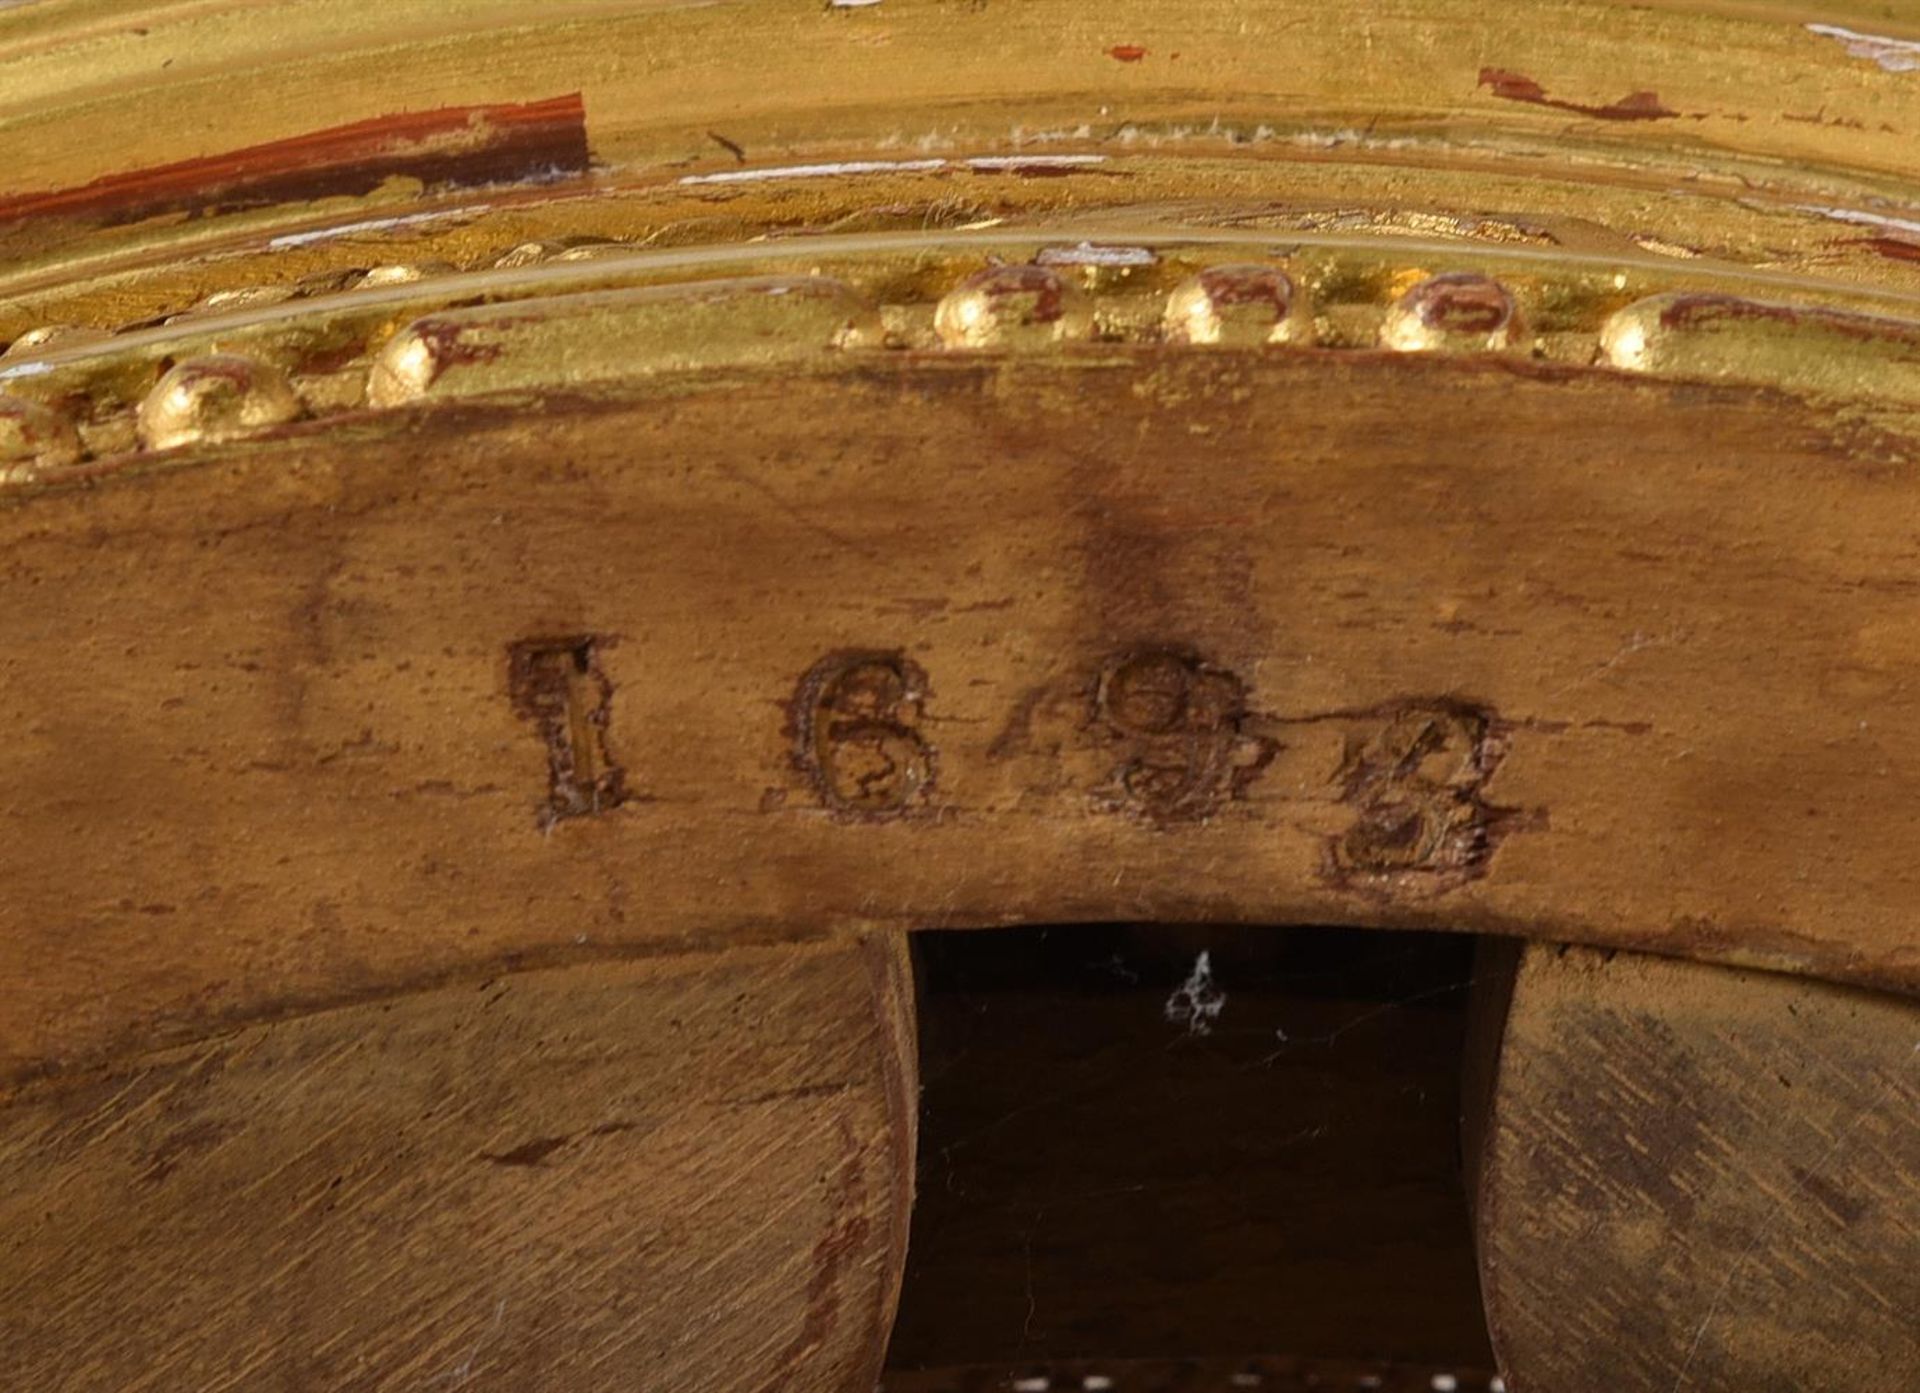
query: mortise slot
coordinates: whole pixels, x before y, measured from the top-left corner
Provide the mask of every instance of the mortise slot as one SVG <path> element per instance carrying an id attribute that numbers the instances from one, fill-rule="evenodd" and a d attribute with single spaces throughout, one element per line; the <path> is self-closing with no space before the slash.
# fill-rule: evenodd
<path id="1" fill-rule="evenodd" d="M 1115 1388 L 1233 1389 L 1237 1373 L 1276 1393 L 1314 1386 L 1424 1390 L 1436 1372 L 1475 1393 L 1494 1383 L 1462 1168 L 1460 1116 L 1476 943 L 1466 936 L 1341 929 L 1132 924 L 917 933 L 922 1094 L 918 1195 L 887 1389 L 1008 1388 L 1008 1372 L 1057 1389 L 1104 1377 Z M 1153 1381 L 1168 1361 L 1193 1362 L 1192 1382 Z M 959 1371 L 994 1371 L 997 1382 L 968 1383 Z"/>

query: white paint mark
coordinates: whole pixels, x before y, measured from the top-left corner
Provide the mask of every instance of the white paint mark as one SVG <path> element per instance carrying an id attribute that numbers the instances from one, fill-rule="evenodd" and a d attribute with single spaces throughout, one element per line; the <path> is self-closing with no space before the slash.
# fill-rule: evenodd
<path id="1" fill-rule="evenodd" d="M 1620 649 L 1608 659 L 1554 692 L 1552 697 L 1557 698 L 1588 682 L 1603 676 L 1633 656 L 1648 649 L 1670 646 L 1672 639 L 1650 635 L 1640 631 L 1634 631 Z"/>
<path id="2" fill-rule="evenodd" d="M 676 182 L 683 186 L 738 184 L 772 180 L 789 180 L 873 174 L 931 172 L 954 167 L 954 161 L 939 158 L 851 161 L 751 169 L 739 169 L 681 176 Z M 965 167 L 977 173 L 1034 168 L 1071 168 L 1103 163 L 1106 157 L 1098 155 L 977 156 L 964 161 Z"/>
<path id="3" fill-rule="evenodd" d="M 284 234 L 271 238 L 268 243 L 269 249 L 281 249 L 308 245 L 368 231 L 378 231 L 486 212 L 490 206 L 485 204 L 423 213 L 362 221 L 303 232 Z"/>
<path id="4" fill-rule="evenodd" d="M 1874 62 L 1884 70 L 1890 72 L 1920 71 L 1920 42 L 1868 34 L 1831 24 L 1809 23 L 1804 26 L 1810 32 L 1842 43 L 1849 55 Z"/>
<path id="5" fill-rule="evenodd" d="M 503 1324 L 507 1300 L 504 1296 L 497 1301 L 492 1323 L 480 1336 L 469 1351 L 465 1359 L 432 1381 L 436 1384 L 453 1380 L 455 1387 L 466 1387 L 472 1378 L 476 1361 L 484 1347 L 497 1335 Z"/>
<path id="6" fill-rule="evenodd" d="M 879 173 L 935 171 L 949 166 L 945 159 L 931 159 L 887 161 L 855 161 L 727 171 L 682 176 L 677 182 L 682 185 L 733 184 L 782 179 L 802 179 Z"/>
<path id="7" fill-rule="evenodd" d="M 1081 1382 L 1083 1389 L 1090 1393 L 1106 1393 L 1114 1388 L 1114 1382 L 1109 1376 L 1093 1374 L 1084 1376 Z"/>
<path id="8" fill-rule="evenodd" d="M 830 0 L 830 8 L 847 9 L 866 8 L 876 6 L 881 3 L 881 0 Z"/>
<path id="9" fill-rule="evenodd" d="M 1014 1379 L 1009 1386 L 1013 1393 L 1047 1393 L 1051 1386 L 1048 1377 L 1035 1377 Z"/>
<path id="10" fill-rule="evenodd" d="M 1151 248 L 1132 246 L 1104 246 L 1083 242 L 1073 247 L 1053 247 L 1042 249 L 1036 257 L 1037 264 L 1075 266 L 1135 267 L 1155 265 L 1160 258 Z"/>
<path id="11" fill-rule="evenodd" d="M 1249 1372 L 1238 1372 L 1231 1375 L 1229 1381 L 1232 1386 L 1238 1388 L 1251 1388 L 1260 1387 L 1263 1381 L 1260 1374 Z"/>
<path id="12" fill-rule="evenodd" d="M 1793 205 L 1795 210 L 1814 213 L 1839 222 L 1920 234 L 1920 220 L 1890 217 L 1861 210 L 1828 207 L 1817 205 Z"/>
<path id="13" fill-rule="evenodd" d="M 1191 1035 L 1210 1034 L 1214 1023 L 1223 1010 L 1228 996 L 1218 987 L 1213 976 L 1209 951 L 1202 951 L 1197 957 L 1188 978 L 1171 993 L 1164 1006 L 1164 1015 L 1169 1022 L 1184 1025 Z"/>
<path id="14" fill-rule="evenodd" d="M 1496 1376 L 1489 1381 L 1488 1388 L 1488 1393 L 1507 1393 L 1507 1388 L 1503 1378 Z"/>
<path id="15" fill-rule="evenodd" d="M 4 381 L 42 375 L 52 371 L 52 365 L 38 360 L 27 360 L 11 366 L 0 368 L 0 381 Z"/>
<path id="16" fill-rule="evenodd" d="M 974 157 L 966 161 L 970 169 L 981 172 L 999 170 L 1055 167 L 1060 168 L 1082 167 L 1101 164 L 1106 161 L 1106 156 L 1090 154 L 1075 155 L 1041 155 Z"/>
<path id="17" fill-rule="evenodd" d="M 1430 1387 L 1434 1393 L 1457 1393 L 1458 1387 L 1458 1380 L 1454 1375 L 1447 1373 L 1435 1373 L 1430 1380 Z"/>

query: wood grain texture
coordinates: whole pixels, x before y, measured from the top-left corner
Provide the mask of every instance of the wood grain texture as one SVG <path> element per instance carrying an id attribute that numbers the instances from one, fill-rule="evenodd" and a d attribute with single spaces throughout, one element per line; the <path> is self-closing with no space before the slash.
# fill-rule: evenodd
<path id="1" fill-rule="evenodd" d="M 820 4 L 445 0 L 0 0 L 0 484 L 0 986 L 0 1359 L 0 1387 L 700 1387 L 867 1392 L 901 1259 L 914 1128 L 904 932 L 1042 921 L 1314 922 L 1544 936 L 1919 992 L 1920 682 L 1912 326 L 1865 321 L 1916 305 L 1913 34 L 1882 0 L 1273 1 Z M 1610 1320 L 1653 1387 L 1830 1385 L 1852 1343 L 1909 1370 L 1886 1311 L 1911 1311 L 1911 1137 L 1879 1112 L 1914 1100 L 1883 1054 L 1912 1018 L 1887 1000 L 1798 1036 L 1768 1002 L 1854 1000 L 1792 983 L 1706 978 L 1698 999 L 1626 966 L 1569 995 L 1550 1033 L 1483 1080 L 1489 1180 L 1589 1181 L 1494 1235 L 1629 1211 L 1571 1299 L 1527 1305 L 1578 1263 L 1502 1288 L 1522 1383 Z M 1198 267 L 1149 233 L 1184 224 L 1288 269 L 1304 354 L 1174 345 L 1166 314 Z M 823 335 L 729 314 L 504 300 L 770 257 L 784 308 L 851 276 Z M 1656 1096 L 1672 1155 L 1618 1148 L 1582 1100 L 1599 1044 L 1620 1115 Z M 1530 1068 L 1557 1143 L 1513 1156 Z M 1656 1263 L 1633 1205 L 1648 1199 L 1687 1254 Z"/>
<path id="2" fill-rule="evenodd" d="M 726 376 L 687 390 L 403 412 L 171 454 L 154 473 L 1 506 L 0 875 L 9 889 L 0 949 L 0 1078 L 71 1068 L 102 1052 L 181 1041 L 228 1022 L 571 956 L 816 938 L 849 921 L 905 927 L 1130 919 L 1448 927 L 1673 951 L 1913 988 L 1920 983 L 1912 846 L 1920 811 L 1920 664 L 1911 442 L 1780 396 L 1472 360 L 1091 349 L 1050 361 L 899 356 L 836 376 Z M 511 689 L 516 644 L 595 637 L 581 723 L 624 775 L 619 806 L 551 825 L 555 740 Z M 906 807 L 872 813 L 825 802 L 797 712 L 823 659 L 853 653 L 925 674 L 920 700 L 874 704 L 890 679 L 854 683 L 834 718 L 837 778 L 892 777 L 917 739 L 933 772 Z M 1192 683 L 1175 715 L 1155 714 L 1160 678 Z"/>
<path id="3" fill-rule="evenodd" d="M 577 966 L 509 975 L 243 1030 L 12 1096 L 0 1123 L 0 1380 L 6 1387 L 118 1393 L 140 1390 L 711 1390 L 841 1390 L 873 1387 L 891 1321 L 910 1201 L 914 1096 L 911 1015 L 900 939 L 821 948 Z"/>
<path id="4" fill-rule="evenodd" d="M 1484 1287 L 1492 1333 L 1513 1393 L 1809 1393 L 1906 1393 L 1920 1383 L 1920 1002 L 1782 978 L 1628 955 L 1529 945 L 1518 969 L 1488 1121 L 1478 1191 Z"/>

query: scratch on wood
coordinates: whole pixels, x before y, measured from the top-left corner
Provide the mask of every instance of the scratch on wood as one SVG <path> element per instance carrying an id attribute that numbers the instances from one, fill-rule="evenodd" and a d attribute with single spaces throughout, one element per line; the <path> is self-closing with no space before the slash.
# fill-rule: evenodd
<path id="1" fill-rule="evenodd" d="M 1691 1340 L 1671 1392 L 1680 1393 L 1688 1381 L 1706 1334 L 1723 1307 L 1729 1295 L 1772 1230 L 1770 1225 L 1758 1228 L 1737 1259 L 1729 1268 Z M 1884 1106 L 1898 1086 L 1897 1078 L 1889 1077 L 1872 1099 L 1860 1108 L 1841 1130 L 1814 1166 L 1808 1171 L 1795 1170 L 1796 1185 L 1787 1197 L 1789 1201 L 1808 1188 L 1809 1181 L 1814 1180 L 1827 1168 L 1865 1121 Z M 1771 1213 L 1777 1217 L 1791 1212 L 1791 1204 L 1784 1203 L 1773 1208 Z M 1907 1060 L 1920 1059 L 1920 1044 L 1916 1045 Z"/>
<path id="2" fill-rule="evenodd" d="M 548 1157 L 568 1144 L 570 1138 L 566 1136 L 553 1136 L 534 1139 L 504 1152 L 494 1153 L 481 1153 L 481 1158 L 496 1165 L 526 1167 L 538 1166 Z"/>

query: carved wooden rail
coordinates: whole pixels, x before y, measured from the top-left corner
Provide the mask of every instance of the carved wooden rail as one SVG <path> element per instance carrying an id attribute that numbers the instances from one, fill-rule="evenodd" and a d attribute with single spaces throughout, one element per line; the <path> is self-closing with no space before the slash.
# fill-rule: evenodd
<path id="1" fill-rule="evenodd" d="M 1871 4 L 1282 0 L 600 4 L 38 0 L 0 6 L 0 805 L 0 1388 L 798 1390 L 1503 1385 L 1520 1393 L 1910 1390 L 1920 1382 L 1920 824 L 1920 189 L 1920 20 Z M 990 1349 L 881 1374 L 909 1247 L 921 1095 L 911 934 L 1111 923 L 1432 931 L 1479 936 L 1460 1111 L 1492 1368 L 1386 1348 L 1198 1350 Z M 1366 1067 L 1424 1090 L 1457 1069 L 1379 1048 Z M 1143 1087 L 1135 1057 L 1117 1053 L 1106 1086 Z"/>

